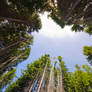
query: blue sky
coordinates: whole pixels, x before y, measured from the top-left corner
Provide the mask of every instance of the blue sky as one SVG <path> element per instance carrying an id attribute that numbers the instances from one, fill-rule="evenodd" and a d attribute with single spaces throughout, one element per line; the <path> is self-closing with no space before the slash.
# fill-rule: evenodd
<path id="1" fill-rule="evenodd" d="M 87 64 L 89 65 L 87 61 L 85 56 L 83 54 L 83 48 L 85 45 L 90 46 L 92 45 L 92 36 L 90 36 L 86 33 L 82 32 L 78 32 L 76 33 L 71 31 L 71 26 L 67 26 L 63 29 L 60 28 L 53 20 L 49 18 L 48 20 L 47 15 L 47 13 L 42 14 L 44 15 L 40 15 L 42 22 L 42 29 L 37 33 L 35 32 L 33 33 L 34 37 L 34 42 L 32 46 L 31 47 L 31 51 L 29 56 L 27 60 L 24 61 L 17 66 L 17 70 L 16 74 L 17 78 L 16 76 L 13 81 L 14 81 L 19 77 L 21 76 L 21 72 L 25 70 L 27 68 L 27 64 L 29 64 L 35 60 L 36 60 L 42 56 L 42 55 L 46 54 L 50 54 L 52 58 L 53 57 L 61 56 L 63 57 L 63 61 L 64 61 L 70 72 L 71 71 L 75 71 L 75 64 L 79 64 L 77 65 L 82 66 L 83 64 Z M 3 91 L 4 92 L 5 88 Z"/>
<path id="2" fill-rule="evenodd" d="M 54 21 L 49 18 L 48 20 L 47 15 L 47 13 L 46 13 L 42 15 L 40 15 L 42 22 L 42 26 L 43 24 L 41 31 L 40 29 L 38 33 L 36 32 L 33 33 L 34 37 L 34 42 L 32 46 L 31 47 L 31 51 L 29 56 L 27 60 L 24 61 L 17 66 L 17 69 L 16 76 L 13 81 L 14 81 L 19 77 L 21 76 L 21 72 L 22 72 L 27 68 L 27 64 L 29 64 L 35 60 L 36 60 L 41 57 L 41 56 L 45 54 L 50 54 L 52 58 L 53 57 L 55 56 L 56 57 L 61 56 L 63 57 L 63 61 L 64 61 L 70 72 L 71 71 L 75 71 L 75 64 L 79 64 L 77 65 L 82 66 L 83 64 L 87 64 L 89 65 L 87 61 L 85 56 L 83 55 L 83 51 L 82 51 L 84 46 L 86 45 L 88 46 L 92 45 L 92 36 L 90 36 L 86 33 L 82 32 L 78 32 L 76 33 L 71 31 L 71 26 L 67 26 L 63 29 L 60 28 Z M 4 92 L 5 89 L 3 89 L 3 92 Z"/>
<path id="3" fill-rule="evenodd" d="M 71 26 L 67 26 L 63 29 L 60 28 L 57 24 L 53 22 L 53 20 L 47 18 L 47 13 L 46 13 L 42 15 L 40 15 L 42 20 L 42 24 L 43 26 L 41 30 L 37 33 L 33 33 L 34 37 L 34 42 L 32 46 L 31 47 L 31 52 L 29 58 L 17 66 L 17 76 L 20 76 L 22 70 L 23 72 L 24 68 L 25 70 L 28 63 L 29 64 L 35 60 L 36 60 L 42 56 L 42 55 L 46 54 L 50 54 L 52 58 L 53 57 L 62 56 L 63 58 L 63 62 L 64 60 L 66 64 L 69 69 L 69 71 L 73 71 L 75 70 L 74 66 L 76 65 L 74 64 L 79 64 L 80 66 L 84 64 L 88 64 L 88 63 L 85 56 L 83 54 L 83 46 L 87 45 L 88 46 L 92 45 L 92 36 L 90 36 L 86 33 L 82 32 L 78 32 L 76 33 L 71 31 Z"/>

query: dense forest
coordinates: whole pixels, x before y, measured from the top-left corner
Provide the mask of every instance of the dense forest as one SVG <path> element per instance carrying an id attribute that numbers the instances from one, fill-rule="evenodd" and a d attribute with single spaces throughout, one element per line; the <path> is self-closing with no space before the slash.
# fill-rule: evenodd
<path id="1" fill-rule="evenodd" d="M 16 69 L 17 65 L 27 59 L 30 54 L 31 50 L 31 46 L 34 42 L 34 38 L 32 34 L 34 32 L 39 32 L 42 27 L 42 23 L 39 14 L 44 14 L 44 12 L 48 12 L 48 17 L 49 17 L 62 28 L 66 26 L 72 26 L 71 31 L 78 32 L 84 32 L 90 35 L 92 35 L 92 0 L 42 0 L 0 0 L 0 92 L 2 92 L 3 89 L 7 84 L 8 86 L 5 91 L 6 92 L 57 92 L 92 92 L 92 66 L 91 68 L 92 62 L 92 46 L 84 46 L 83 50 L 83 54 L 85 55 L 87 60 L 90 65 L 91 66 L 85 65 L 84 64 L 81 68 L 80 66 L 76 64 L 75 66 L 77 71 L 73 72 L 69 72 L 67 67 L 62 59 L 62 57 L 58 55 L 58 60 L 53 61 L 50 55 L 48 54 L 45 55 L 40 58 L 29 65 L 27 65 L 27 69 L 22 73 L 22 76 L 12 83 L 13 78 L 16 76 Z"/>
<path id="2" fill-rule="evenodd" d="M 58 56 L 58 61 L 53 61 L 54 65 L 53 67 L 51 63 L 51 59 L 50 55 L 45 55 L 43 56 L 29 65 L 27 67 L 27 71 L 26 69 L 22 75 L 22 77 L 17 80 L 13 83 L 9 85 L 9 86 L 6 90 L 5 92 L 32 92 L 30 91 L 35 92 L 35 91 L 40 92 L 50 92 L 54 91 L 59 92 L 92 92 L 92 68 L 87 65 L 82 65 L 84 66 L 80 67 L 77 65 L 75 65 L 76 69 L 77 70 L 73 73 L 68 71 L 68 69 L 64 62 L 63 60 L 62 62 L 62 57 L 60 56 Z M 53 81 L 53 86 L 55 87 L 54 90 L 51 84 Z M 57 68 L 56 64 L 59 63 L 59 65 Z M 57 80 L 62 80 L 61 82 Z M 50 81 L 50 77 L 51 75 L 51 79 Z M 61 88 L 62 86 L 62 90 Z"/>

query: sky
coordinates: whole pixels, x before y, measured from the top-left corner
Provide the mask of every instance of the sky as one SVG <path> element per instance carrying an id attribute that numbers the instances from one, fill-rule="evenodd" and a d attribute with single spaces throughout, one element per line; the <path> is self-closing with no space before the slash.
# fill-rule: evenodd
<path id="1" fill-rule="evenodd" d="M 65 26 L 65 28 L 63 29 L 58 25 L 50 18 L 47 17 L 48 13 L 44 13 L 43 16 L 41 13 L 40 15 L 42 22 L 42 26 L 41 31 L 40 29 L 38 33 L 36 32 L 35 31 L 32 35 L 34 36 L 34 41 L 32 46 L 31 44 L 31 51 L 29 56 L 26 60 L 19 64 L 18 64 L 16 73 L 16 77 L 13 79 L 13 83 L 17 78 L 19 78 L 24 70 L 27 69 L 27 64 L 31 64 L 33 61 L 38 60 L 41 56 L 46 54 L 50 54 L 53 59 L 54 55 L 57 59 L 58 56 L 62 56 L 63 60 L 64 61 L 66 65 L 69 70 L 69 71 L 74 72 L 76 70 L 74 66 L 76 65 L 74 64 L 79 64 L 77 65 L 82 66 L 84 64 L 90 65 L 89 64 L 86 59 L 86 56 L 83 55 L 83 48 L 85 45 L 88 46 L 92 46 L 92 36 L 89 36 L 87 33 L 83 32 L 72 32 L 71 30 L 71 26 Z M 4 92 L 5 89 L 8 85 L 3 89 L 3 92 Z"/>
<path id="2" fill-rule="evenodd" d="M 63 29 L 58 25 L 51 19 L 47 17 L 47 13 L 42 14 L 44 15 L 40 14 L 40 15 L 42 22 L 42 28 L 38 33 L 36 32 L 35 31 L 32 35 L 34 36 L 34 41 L 32 46 L 31 47 L 31 51 L 29 56 L 28 59 L 27 59 L 18 65 L 17 68 L 16 77 L 12 80 L 14 81 L 21 76 L 22 72 L 26 69 L 27 69 L 27 64 L 31 64 L 31 62 L 32 62 L 39 59 L 42 55 L 49 54 L 50 54 L 53 59 L 54 55 L 57 59 L 58 56 L 62 56 L 63 60 L 64 61 L 66 65 L 69 70 L 69 71 L 74 72 L 76 70 L 74 66 L 76 65 L 74 64 L 79 64 L 77 65 L 82 66 L 84 64 L 90 65 L 89 64 L 86 59 L 86 56 L 83 55 L 83 48 L 85 45 L 90 46 L 92 46 L 92 36 L 89 36 L 87 33 L 83 32 L 72 32 L 71 30 L 71 26 L 65 26 L 65 28 Z M 4 91 L 7 86 L 3 89 L 3 92 L 4 92 Z"/>
<path id="3" fill-rule="evenodd" d="M 29 56 L 27 60 L 24 61 L 17 66 L 17 71 L 16 76 L 19 77 L 20 77 L 21 73 L 24 69 L 26 69 L 27 64 L 29 64 L 35 60 L 39 59 L 42 55 L 46 54 L 50 54 L 52 58 L 53 57 L 55 56 L 57 59 L 57 56 L 61 56 L 63 57 L 63 61 L 64 61 L 70 72 L 71 71 L 75 71 L 75 64 L 79 64 L 77 65 L 82 66 L 83 64 L 87 64 L 89 65 L 87 61 L 85 56 L 83 54 L 83 48 L 86 44 L 88 46 L 92 45 L 92 36 L 90 36 L 86 33 L 82 32 L 72 32 L 71 30 L 71 26 L 67 26 L 63 29 L 58 25 L 51 19 L 47 17 L 47 13 L 44 13 L 42 16 L 40 13 L 40 15 L 42 22 L 42 28 L 38 33 L 36 32 L 33 33 L 34 38 L 34 42 L 32 46 L 31 47 L 31 51 Z"/>

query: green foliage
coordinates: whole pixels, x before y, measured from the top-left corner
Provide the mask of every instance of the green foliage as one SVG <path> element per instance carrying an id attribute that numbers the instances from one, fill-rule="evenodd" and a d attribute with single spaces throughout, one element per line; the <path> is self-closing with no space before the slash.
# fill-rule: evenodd
<path id="1" fill-rule="evenodd" d="M 76 64 L 75 67 L 76 67 L 76 71 L 72 73 L 73 72 L 69 72 L 65 64 L 62 60 L 62 57 L 60 56 L 59 55 L 58 59 L 60 63 L 60 64 L 59 68 L 58 65 L 56 68 L 56 62 L 55 60 L 54 68 L 53 73 L 54 71 L 54 78 L 55 88 L 57 88 L 58 80 L 58 76 L 57 78 L 58 74 L 60 77 L 60 73 L 62 75 L 62 79 L 63 85 L 65 92 L 92 92 L 92 68 L 87 65 L 83 65 L 82 67 L 78 67 L 80 66 Z M 5 92 L 14 92 L 12 91 L 16 92 L 20 91 L 24 92 L 24 88 L 27 87 L 29 82 L 31 82 L 32 84 L 33 80 L 38 79 L 40 81 L 41 78 L 44 70 L 44 68 L 47 64 L 47 69 L 45 77 L 45 86 L 49 85 L 48 84 L 51 67 L 51 65 L 50 67 L 51 63 L 50 57 L 49 55 L 45 55 L 43 56 L 29 65 L 27 65 L 27 70 L 25 70 L 22 76 L 20 77 L 22 78 L 20 78 L 13 83 L 9 85 L 9 86 L 6 90 Z"/>
<path id="2" fill-rule="evenodd" d="M 39 28 L 40 30 L 42 25 L 41 22 L 40 17 L 36 12 L 30 13 L 30 10 L 29 12 L 26 6 L 26 8 L 21 5 L 20 7 L 20 3 L 17 2 L 21 2 L 19 0 L 17 1 L 13 3 L 9 3 L 8 6 L 8 10 L 6 9 L 7 13 L 8 11 L 9 13 L 2 15 L 2 17 L 4 16 L 5 18 L 4 20 L 0 21 L 0 48 L 4 50 L 0 52 L 0 53 L 3 52 L 3 54 L 0 54 L 0 58 L 3 58 L 0 61 L 1 66 L 3 65 L 3 62 L 5 64 L 3 68 L 3 70 L 1 70 L 2 67 L 0 67 L 0 73 L 3 72 L 2 73 L 6 70 L 7 66 L 16 65 L 20 62 L 18 61 L 22 61 L 28 57 L 30 52 L 30 45 L 32 45 L 33 41 L 33 36 L 29 34 L 31 34 L 31 32 L 36 31 L 38 32 Z M 10 19 L 12 19 L 12 22 L 11 20 L 7 20 L 7 18 Z M 13 20 L 17 20 L 18 21 L 13 21 Z M 15 58 L 12 60 L 10 59 Z M 14 8 L 15 6 L 16 8 L 16 9 Z M 7 50 L 5 49 L 8 48 Z M 10 62 L 8 63 L 5 62 Z M 10 0 L 9 2 L 11 2 Z M 1 10 L 1 6 L 0 8 Z M 3 15 L 7 15 L 5 16 Z M 12 62 L 14 63 L 11 63 Z"/>
<path id="3" fill-rule="evenodd" d="M 4 34 L 1 30 L 0 39 L 0 40 L 4 46 L 5 47 L 1 48 L 5 51 L 2 51 L 3 53 L 0 57 L 1 58 L 3 59 L 0 59 L 0 65 L 1 63 L 0 69 L 0 73 L 2 73 L 8 68 L 9 68 L 10 65 L 12 67 L 13 64 L 14 66 L 18 64 L 20 62 L 28 58 L 28 57 L 30 53 L 31 48 L 30 45 L 32 45 L 33 41 L 33 36 L 28 34 L 28 33 L 23 32 L 19 31 L 19 34 L 17 30 L 13 32 L 12 33 L 13 29 L 14 29 L 13 27 L 12 30 L 10 30 L 6 29 Z M 8 48 L 9 49 L 5 50 L 4 49 Z M 7 42 L 6 40 L 7 38 Z M 16 45 L 13 45 L 14 44 Z"/>
<path id="4" fill-rule="evenodd" d="M 75 66 L 77 70 L 80 70 L 80 68 L 78 64 L 75 65 Z"/>
<path id="5" fill-rule="evenodd" d="M 91 8 L 91 3 L 90 5 L 91 1 L 89 0 L 78 0 L 74 2 L 73 0 L 67 1 L 68 0 L 61 1 L 63 0 L 58 0 L 54 1 L 56 0 L 51 0 L 50 3 L 51 10 L 50 17 L 62 28 L 64 28 L 65 25 L 73 25 L 72 28 L 72 30 L 76 32 L 85 31 L 84 29 L 86 28 L 86 32 L 90 34 L 91 36 L 92 32 L 92 17 L 91 19 L 92 15 Z M 88 5 L 88 6 L 86 9 L 85 7 Z"/>
<path id="6" fill-rule="evenodd" d="M 31 12 L 31 13 L 36 12 L 42 12 L 48 10 L 48 0 L 25 0 L 27 1 L 23 0 L 18 1 L 20 0 L 9 0 L 12 2 L 17 6 L 20 7 L 20 6 L 28 8 Z"/>
<path id="7" fill-rule="evenodd" d="M 15 76 L 16 69 L 13 69 L 7 72 L 2 76 L 0 78 L 0 89 L 4 87 L 5 86 L 10 83 Z"/>
<path id="8" fill-rule="evenodd" d="M 26 87 L 28 84 L 28 82 L 32 82 L 36 77 L 38 73 L 39 76 L 36 78 L 40 78 L 43 72 L 43 70 L 47 62 L 48 66 L 47 70 L 49 71 L 50 65 L 50 61 L 51 63 L 49 55 L 45 55 L 43 56 L 38 60 L 37 60 L 32 63 L 30 63 L 32 64 L 27 66 L 27 71 L 26 69 L 22 76 L 21 78 L 20 78 L 15 82 L 11 84 L 10 85 L 6 90 L 5 92 L 15 92 L 22 91 L 23 92 L 25 86 Z"/>
<path id="9" fill-rule="evenodd" d="M 60 56 L 58 56 L 59 63 L 60 62 L 62 61 L 62 57 Z"/>
<path id="10" fill-rule="evenodd" d="M 64 28 L 65 24 L 54 14 L 52 12 L 50 16 L 54 21 L 55 22 L 62 28 Z"/>
<path id="11" fill-rule="evenodd" d="M 57 74 L 58 76 L 58 71 L 56 67 L 54 67 L 54 79 L 55 89 L 57 87 L 58 81 Z"/>
<path id="12" fill-rule="evenodd" d="M 92 35 L 92 25 L 88 25 L 86 29 L 85 28 L 85 32 L 89 34 L 90 35 Z"/>
<path id="13" fill-rule="evenodd" d="M 40 16 L 37 14 L 33 14 L 33 16 L 31 17 L 33 17 L 35 22 L 33 23 L 35 23 L 33 29 L 31 30 L 35 31 L 34 30 L 38 32 L 38 29 L 39 31 L 42 27 Z"/>
<path id="14" fill-rule="evenodd" d="M 92 46 L 84 46 L 84 47 L 83 51 L 85 56 L 87 56 L 87 59 L 90 64 L 92 64 Z"/>
<path id="15" fill-rule="evenodd" d="M 63 76 L 64 88 L 66 92 L 92 92 L 92 76 L 91 78 L 92 74 L 92 68 L 87 65 L 83 65 L 82 68 L 77 65 L 76 64 L 76 69 L 77 69 L 74 73 L 70 72 L 66 72 L 66 69 L 63 65 L 61 68 L 63 67 L 62 71 L 63 69 L 63 74 L 62 72 Z"/>
<path id="16" fill-rule="evenodd" d="M 72 29 L 72 31 L 79 32 L 84 30 L 84 28 L 77 24 L 73 24 Z"/>

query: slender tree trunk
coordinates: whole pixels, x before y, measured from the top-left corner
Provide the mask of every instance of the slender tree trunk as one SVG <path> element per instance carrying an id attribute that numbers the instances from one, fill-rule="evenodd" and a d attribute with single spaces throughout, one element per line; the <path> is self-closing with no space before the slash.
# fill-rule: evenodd
<path id="1" fill-rule="evenodd" d="M 1 58 L 0 56 L 0 64 L 1 64 L 8 60 L 10 56 L 10 52 L 11 54 L 13 50 L 12 49 L 8 50 Z"/>
<path id="2" fill-rule="evenodd" d="M 12 58 L 1 64 L 0 65 L 0 70 L 8 63 L 14 59 L 16 58 L 14 57 L 12 57 Z"/>
<path id="3" fill-rule="evenodd" d="M 72 22 L 75 22 L 73 23 L 81 24 L 85 23 L 88 24 L 92 24 L 92 17 L 87 17 L 89 18 L 85 18 L 81 20 L 82 19 L 78 19 Z"/>
<path id="4" fill-rule="evenodd" d="M 83 13 L 78 14 L 78 16 L 74 16 L 73 15 L 72 20 L 76 19 L 74 20 L 78 20 L 84 16 L 85 16 L 85 14 L 92 11 L 92 8 L 88 10 L 83 12 Z"/>
<path id="5" fill-rule="evenodd" d="M 20 24 L 25 24 L 29 26 L 33 26 L 32 20 L 31 22 L 30 22 L 19 19 L 17 19 L 10 17 L 12 18 L 0 16 L 0 20 L 1 19 L 7 20 L 12 22 L 16 22 Z"/>
<path id="6" fill-rule="evenodd" d="M 0 73 L 4 73 L 2 72 L 6 71 L 7 67 L 8 69 L 10 65 L 23 55 L 24 54 L 19 55 L 18 57 L 14 57 L 9 60 L 1 65 L 0 66 Z"/>
<path id="7" fill-rule="evenodd" d="M 62 71 L 62 67 L 60 67 L 60 89 L 61 87 L 60 92 L 66 92 L 64 91 L 63 82 L 63 78 Z"/>
<path id="8" fill-rule="evenodd" d="M 46 75 L 47 66 L 48 62 L 47 62 L 45 67 L 43 73 L 39 86 L 37 92 L 42 92 L 40 91 L 45 77 Z"/>
<path id="9" fill-rule="evenodd" d="M 72 12 L 80 2 L 82 0 L 76 0 L 76 1 L 71 8 L 70 6 L 68 10 L 67 9 L 67 14 L 63 19 L 62 21 L 66 21 L 68 19 Z"/>
<path id="10" fill-rule="evenodd" d="M 8 50 L 13 48 L 24 41 L 26 41 L 26 39 L 25 39 L 18 41 L 6 47 L 1 49 L 0 52 L 0 57 L 4 55 Z"/>
<path id="11" fill-rule="evenodd" d="M 62 79 L 62 75 L 60 73 L 58 76 L 58 81 L 57 92 L 64 92 L 63 87 Z"/>
<path id="12" fill-rule="evenodd" d="M 54 77 L 53 66 L 50 73 L 50 77 L 48 87 L 47 92 L 54 92 Z"/>
<path id="13" fill-rule="evenodd" d="M 33 76 L 35 76 L 34 79 L 29 82 L 27 87 L 24 88 L 24 92 L 32 92 L 32 90 L 34 86 L 35 81 L 39 78 L 39 73 L 38 73 Z"/>

